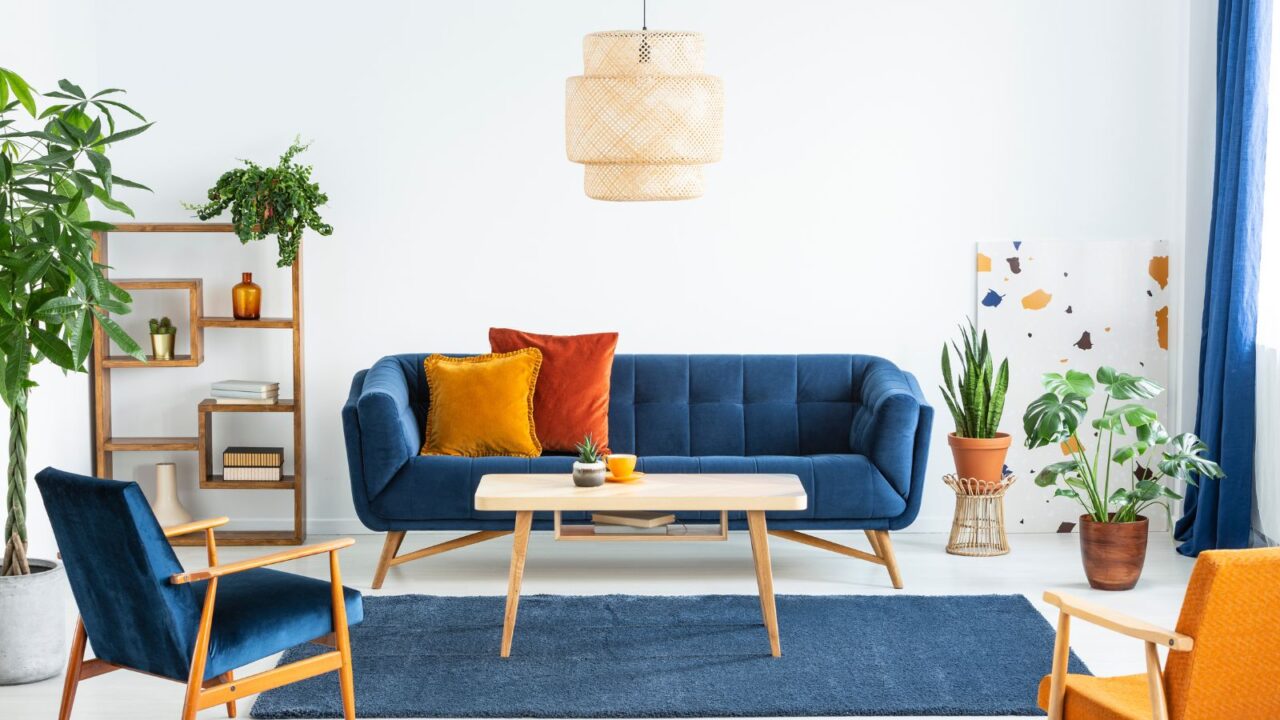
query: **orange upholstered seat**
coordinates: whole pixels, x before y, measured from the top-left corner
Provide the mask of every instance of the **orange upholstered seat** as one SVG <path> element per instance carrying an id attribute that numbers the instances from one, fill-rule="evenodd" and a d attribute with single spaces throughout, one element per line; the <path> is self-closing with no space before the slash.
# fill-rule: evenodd
<path id="1" fill-rule="evenodd" d="M 1280 718 L 1280 588 L 1280 548 L 1202 552 L 1188 585 L 1176 631 L 1169 631 L 1112 612 L 1088 602 L 1046 593 L 1046 600 L 1060 607 L 1059 644 L 1055 651 L 1054 674 L 1042 680 L 1038 704 L 1059 720 L 1239 720 Z M 1144 641 L 1147 646 L 1147 674 L 1107 678 L 1065 674 L 1068 620 L 1074 616 Z M 1161 644 L 1171 651 L 1162 671 L 1155 648 Z M 1060 702 L 1055 703 L 1055 678 L 1060 678 Z"/>

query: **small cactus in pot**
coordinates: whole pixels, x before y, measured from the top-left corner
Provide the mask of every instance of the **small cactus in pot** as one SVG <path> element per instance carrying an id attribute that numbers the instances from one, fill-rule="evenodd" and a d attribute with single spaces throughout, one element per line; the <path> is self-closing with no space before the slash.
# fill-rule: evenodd
<path id="1" fill-rule="evenodd" d="M 153 318 L 149 320 L 149 328 L 153 352 L 153 360 L 172 360 L 176 328 L 167 316 L 159 319 Z"/>
<path id="2" fill-rule="evenodd" d="M 605 483 L 606 471 L 606 465 L 601 457 L 599 448 L 589 433 L 581 443 L 577 444 L 578 457 L 573 466 L 573 482 L 580 487 L 596 487 L 601 486 Z"/>

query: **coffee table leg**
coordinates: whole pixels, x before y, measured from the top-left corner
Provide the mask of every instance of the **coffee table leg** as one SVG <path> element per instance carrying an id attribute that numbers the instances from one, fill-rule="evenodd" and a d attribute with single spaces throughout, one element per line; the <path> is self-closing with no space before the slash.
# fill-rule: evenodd
<path id="1" fill-rule="evenodd" d="M 501 648 L 501 657 L 506 658 L 510 656 L 526 554 L 533 516 L 532 511 L 520 511 L 516 513 L 511 563 L 510 565 L 508 594 L 506 603 Z"/>
<path id="2" fill-rule="evenodd" d="M 777 621 L 767 529 L 764 511 L 748 511 L 747 517 L 764 622 L 768 633 L 772 656 L 777 657 L 781 656 L 779 631 Z"/>

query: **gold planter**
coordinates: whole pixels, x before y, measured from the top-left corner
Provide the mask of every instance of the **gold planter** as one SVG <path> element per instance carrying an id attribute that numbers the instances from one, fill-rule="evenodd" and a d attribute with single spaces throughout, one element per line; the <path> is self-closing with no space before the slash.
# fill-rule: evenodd
<path id="1" fill-rule="evenodd" d="M 175 337 L 175 333 L 167 333 L 163 334 L 150 334 L 154 360 L 173 360 L 173 350 Z"/>

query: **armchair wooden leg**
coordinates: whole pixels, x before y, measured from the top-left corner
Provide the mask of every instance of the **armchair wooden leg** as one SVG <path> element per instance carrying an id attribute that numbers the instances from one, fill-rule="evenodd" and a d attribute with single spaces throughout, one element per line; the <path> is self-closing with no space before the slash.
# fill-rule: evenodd
<path id="1" fill-rule="evenodd" d="M 206 588 L 186 690 L 182 720 L 194 720 L 200 707 L 201 694 L 204 686 L 203 678 L 207 660 L 218 578 L 214 577 L 209 580 Z"/>
<path id="2" fill-rule="evenodd" d="M 332 610 L 335 639 L 341 659 L 341 665 L 338 671 L 342 704 L 345 720 L 356 720 L 354 681 L 348 623 L 345 606 L 345 600 L 337 551 L 332 551 L 330 555 Z"/>
<path id="3" fill-rule="evenodd" d="M 226 708 L 229 718 L 237 718 L 237 709 L 236 702 L 234 699 L 226 702 Z M 229 671 L 220 676 L 219 681 L 223 683 L 232 683 L 234 680 L 234 672 Z"/>
<path id="4" fill-rule="evenodd" d="M 903 583 L 896 560 L 891 539 L 888 531 L 879 530 L 875 532 L 877 537 L 875 547 L 878 555 L 883 561 L 887 569 L 894 589 L 903 589 Z"/>
<path id="5" fill-rule="evenodd" d="M 381 554 L 372 583 L 372 589 L 380 589 L 384 583 L 386 575 L 405 537 L 405 531 L 389 531 L 386 536 Z"/>
<path id="6" fill-rule="evenodd" d="M 1055 641 L 1050 689 L 1047 713 L 1050 720 L 1062 720 L 1064 716 L 1065 685 L 1070 649 L 1070 616 L 1065 612 L 1061 612 L 1059 616 Z"/>
<path id="7" fill-rule="evenodd" d="M 78 619 L 72 642 L 66 673 L 58 720 L 69 720 L 80 678 L 87 641 L 87 637 L 82 620 Z"/>
<path id="8" fill-rule="evenodd" d="M 1153 720 L 1169 720 L 1168 710 L 1159 657 L 1155 642 L 1145 642 L 1145 651 L 1149 694 L 1152 710 Z"/>

